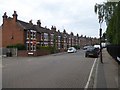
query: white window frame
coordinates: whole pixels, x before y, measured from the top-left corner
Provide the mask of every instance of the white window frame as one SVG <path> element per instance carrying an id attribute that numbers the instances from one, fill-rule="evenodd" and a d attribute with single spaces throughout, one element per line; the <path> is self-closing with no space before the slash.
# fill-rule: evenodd
<path id="1" fill-rule="evenodd" d="M 44 33 L 44 41 L 48 41 L 48 33 Z"/>
<path id="2" fill-rule="evenodd" d="M 50 41 L 50 44 L 53 44 L 53 41 Z"/>
<path id="3" fill-rule="evenodd" d="M 54 41 L 54 34 L 51 34 L 51 41 Z"/>
<path id="4" fill-rule="evenodd" d="M 26 42 L 27 46 L 27 50 L 30 51 L 28 50 L 33 51 L 36 51 L 36 43 L 34 46 L 32 41 L 28 41 Z M 28 45 L 30 45 L 29 49 L 28 49 Z"/>
<path id="5" fill-rule="evenodd" d="M 44 46 L 48 46 L 48 42 L 44 42 Z"/>
<path id="6" fill-rule="evenodd" d="M 41 33 L 41 41 L 45 40 L 44 39 L 44 33 Z"/>
<path id="7" fill-rule="evenodd" d="M 58 36 L 58 42 L 61 42 L 61 36 Z"/>
<path id="8" fill-rule="evenodd" d="M 60 48 L 61 44 L 62 43 L 58 43 L 58 49 L 62 48 L 61 47 Z"/>
<path id="9" fill-rule="evenodd" d="M 31 40 L 35 40 L 36 38 L 36 31 L 32 30 L 30 30 L 30 38 Z"/>

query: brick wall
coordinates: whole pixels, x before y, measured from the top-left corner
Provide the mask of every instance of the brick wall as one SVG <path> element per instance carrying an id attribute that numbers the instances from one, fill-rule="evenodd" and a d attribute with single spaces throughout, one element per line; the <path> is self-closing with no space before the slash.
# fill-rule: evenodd
<path id="1" fill-rule="evenodd" d="M 4 16 L 3 21 L 3 25 L 2 30 L 3 28 L 2 33 L 2 45 L 3 43 L 2 47 L 5 47 L 9 45 L 18 44 L 19 43 L 24 44 L 24 40 L 25 36 L 24 35 L 24 31 L 17 22 L 14 18 L 15 18 L 17 17 L 9 18 L 11 17 L 7 18 L 8 17 L 5 18 Z"/>
<path id="2" fill-rule="evenodd" d="M 44 51 L 38 50 L 34 52 L 35 51 L 29 51 L 23 50 L 19 50 L 17 54 L 19 56 L 25 57 L 28 56 L 40 56 L 49 55 L 51 53 L 48 51 Z M 27 54 L 29 53 L 34 53 L 32 54 Z"/>
<path id="3" fill-rule="evenodd" d="M 2 46 L 2 27 L 0 27 L 0 49 Z"/>

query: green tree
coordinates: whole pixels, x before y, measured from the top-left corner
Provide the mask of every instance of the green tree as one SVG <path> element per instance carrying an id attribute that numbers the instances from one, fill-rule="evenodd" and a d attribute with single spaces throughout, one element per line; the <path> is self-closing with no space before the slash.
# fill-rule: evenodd
<path id="1" fill-rule="evenodd" d="M 97 4 L 95 5 L 95 9 L 94 9 L 96 14 L 98 15 L 99 23 L 103 22 L 103 20 L 105 20 L 107 27 L 106 35 L 108 40 L 111 44 L 117 45 L 120 44 L 120 38 L 119 40 L 120 34 L 120 1 L 119 3 L 117 2 L 108 2 L 101 4 Z"/>
<path id="2" fill-rule="evenodd" d="M 10 45 L 6 47 L 9 48 L 17 48 L 19 50 L 26 50 L 26 46 L 22 44 L 16 44 L 14 45 Z"/>
<path id="3" fill-rule="evenodd" d="M 111 17 L 112 17 L 116 7 L 117 7 L 118 3 L 116 2 L 105 2 L 101 4 L 96 4 L 94 8 L 95 13 L 98 15 L 99 23 L 102 18 L 102 20 L 105 20 L 106 24 L 107 25 L 108 25 L 111 19 Z M 101 19 L 100 19 L 100 18 L 101 18 Z"/>
<path id="4" fill-rule="evenodd" d="M 116 8 L 112 17 L 107 28 L 107 29 L 106 33 L 107 31 L 107 37 L 110 43 L 115 45 L 119 45 L 118 44 L 120 45 L 120 2 L 119 1 L 117 8 Z"/>

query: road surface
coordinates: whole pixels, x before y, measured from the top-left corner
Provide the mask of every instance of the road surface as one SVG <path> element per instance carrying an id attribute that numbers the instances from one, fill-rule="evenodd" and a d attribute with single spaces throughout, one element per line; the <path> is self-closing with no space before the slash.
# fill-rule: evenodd
<path id="1" fill-rule="evenodd" d="M 11 57 L 3 58 L 2 63 L 3 63 L 2 70 L 2 80 L 3 88 L 83 88 L 85 87 L 89 77 L 92 66 L 95 60 L 95 58 L 85 58 L 84 55 L 84 51 L 82 50 L 80 50 L 76 53 L 66 53 L 54 54 L 45 56 L 33 57 Z"/>

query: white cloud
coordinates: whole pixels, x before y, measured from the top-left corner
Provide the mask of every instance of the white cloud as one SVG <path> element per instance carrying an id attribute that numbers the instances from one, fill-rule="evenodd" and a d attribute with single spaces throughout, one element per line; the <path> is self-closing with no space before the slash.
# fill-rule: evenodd
<path id="1" fill-rule="evenodd" d="M 98 38 L 98 32 L 97 30 L 99 27 L 97 20 L 97 17 L 94 12 L 94 7 L 95 3 L 99 3 L 105 1 L 105 0 L 69 0 L 11 0 L 9 3 L 8 0 L 1 0 L 0 3 L 1 3 L 0 8 L 1 8 L 0 12 L 0 16 L 2 16 L 5 11 L 6 13 L 7 11 L 8 16 L 12 16 L 14 10 L 16 10 L 18 14 L 18 19 L 28 22 L 31 18 L 35 24 L 38 19 L 39 19 L 42 21 L 42 25 L 50 28 L 52 24 L 53 25 L 56 25 L 57 28 L 61 30 L 62 32 L 64 27 L 68 33 L 73 32 L 76 34 L 77 33 L 81 35 L 81 34 L 85 34 L 88 36 L 97 36 Z M 0 19 L 0 24 L 2 24 L 2 17 Z M 9 4 L 10 3 L 12 4 Z"/>

